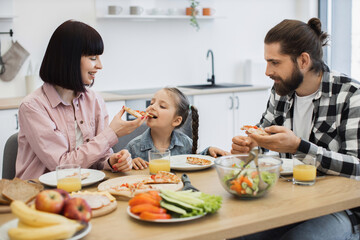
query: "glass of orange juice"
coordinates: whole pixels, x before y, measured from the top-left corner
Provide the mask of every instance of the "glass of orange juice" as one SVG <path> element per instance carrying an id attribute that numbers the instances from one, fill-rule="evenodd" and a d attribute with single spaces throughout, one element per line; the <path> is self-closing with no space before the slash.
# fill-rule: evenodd
<path id="1" fill-rule="evenodd" d="M 78 191 L 81 190 L 81 170 L 80 165 L 74 164 L 65 164 L 56 167 L 57 185 L 57 189 L 62 189 L 68 192 Z"/>
<path id="2" fill-rule="evenodd" d="M 159 171 L 165 171 L 170 172 L 170 150 L 168 149 L 152 149 L 148 151 L 149 166 L 150 174 L 155 174 Z"/>
<path id="3" fill-rule="evenodd" d="M 312 185 L 315 183 L 316 175 L 316 157 L 313 156 L 308 154 L 296 154 L 294 155 L 293 156 L 293 182 L 294 184 L 303 185 L 308 185 L 306 186 Z"/>

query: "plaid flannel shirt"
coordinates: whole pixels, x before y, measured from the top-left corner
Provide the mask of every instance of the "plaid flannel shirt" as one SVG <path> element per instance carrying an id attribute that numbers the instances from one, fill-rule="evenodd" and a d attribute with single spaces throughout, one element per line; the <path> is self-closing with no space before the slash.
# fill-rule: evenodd
<path id="1" fill-rule="evenodd" d="M 313 101 L 314 107 L 312 118 L 311 132 L 309 139 L 302 139 L 299 147 L 298 152 L 309 154 L 316 157 L 317 165 L 317 170 L 326 174 L 337 175 L 360 180 L 360 83 L 342 74 L 332 71 L 326 66 L 323 73 L 320 87 Z M 267 127 L 272 125 L 287 126 L 292 130 L 293 114 L 294 92 L 286 96 L 280 96 L 275 93 L 275 89 L 272 88 L 270 97 L 267 105 L 267 109 L 263 115 L 261 120 L 258 126 Z M 354 231 L 358 232 L 360 228 L 360 208 L 350 210 L 346 210 L 353 224 Z M 290 154 L 281 153 L 280 157 L 290 157 Z"/>

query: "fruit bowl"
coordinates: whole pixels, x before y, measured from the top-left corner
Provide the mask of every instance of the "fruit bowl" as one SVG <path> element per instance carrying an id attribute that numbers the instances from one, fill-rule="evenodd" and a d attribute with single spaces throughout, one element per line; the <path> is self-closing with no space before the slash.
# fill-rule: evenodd
<path id="1" fill-rule="evenodd" d="M 259 188 L 259 176 L 254 161 L 250 162 L 243 170 L 244 163 L 248 157 L 248 154 L 239 154 L 237 155 L 231 155 L 220 157 L 215 160 L 215 164 L 219 179 L 225 190 L 238 197 L 248 199 L 261 197 L 263 196 L 274 187 L 279 177 L 282 160 L 279 158 L 272 156 L 263 155 L 259 154 L 258 158 L 259 170 L 261 178 L 265 183 L 266 187 Z M 233 179 L 239 172 L 240 171 L 242 172 L 234 179 Z"/>

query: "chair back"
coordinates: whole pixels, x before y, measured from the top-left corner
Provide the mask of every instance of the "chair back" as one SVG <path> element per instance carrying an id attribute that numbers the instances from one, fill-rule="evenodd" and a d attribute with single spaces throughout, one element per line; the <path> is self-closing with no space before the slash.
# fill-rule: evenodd
<path id="1" fill-rule="evenodd" d="M 18 133 L 14 133 L 16 134 L 11 135 L 6 142 L 4 150 L 3 161 L 2 174 L 2 178 L 5 179 L 12 179 L 14 178 L 16 173 L 15 168 L 17 155 L 18 147 Z"/>

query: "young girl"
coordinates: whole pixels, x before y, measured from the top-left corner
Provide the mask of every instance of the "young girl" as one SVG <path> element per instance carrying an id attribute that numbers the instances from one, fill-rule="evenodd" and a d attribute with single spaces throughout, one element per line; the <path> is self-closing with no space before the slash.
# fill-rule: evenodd
<path id="1" fill-rule="evenodd" d="M 154 116 L 154 118 L 148 118 L 147 123 L 149 127 L 143 134 L 135 138 L 127 144 L 126 148 L 131 154 L 134 163 L 133 168 L 136 169 L 140 169 L 147 168 L 148 164 L 148 151 L 152 149 L 170 149 L 171 155 L 188 154 L 197 154 L 198 128 L 198 111 L 194 106 L 190 105 L 188 99 L 181 91 L 176 88 L 163 88 L 156 93 L 152 99 L 150 105 L 145 111 Z M 193 139 L 192 139 L 182 132 L 173 130 L 180 128 L 185 122 L 191 110 L 192 118 L 192 131 Z M 221 155 L 227 155 L 228 153 L 220 149 L 213 147 L 209 147 L 201 152 L 202 155 L 208 154 L 214 157 Z"/>

